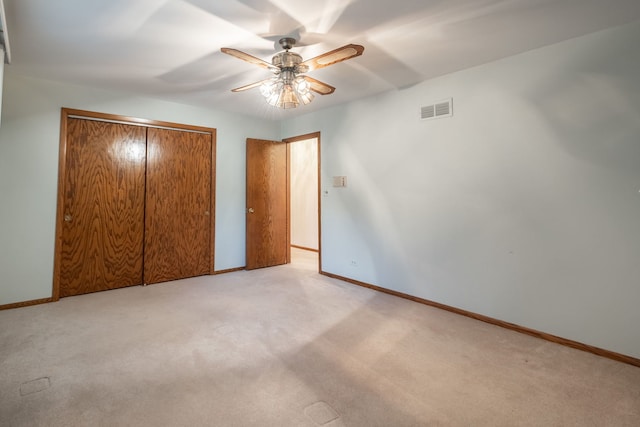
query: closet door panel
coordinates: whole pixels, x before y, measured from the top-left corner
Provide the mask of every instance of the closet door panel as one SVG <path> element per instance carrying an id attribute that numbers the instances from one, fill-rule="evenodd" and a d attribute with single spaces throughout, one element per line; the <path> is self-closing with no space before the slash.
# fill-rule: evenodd
<path id="1" fill-rule="evenodd" d="M 212 138 L 210 134 L 155 128 L 149 128 L 147 143 L 147 181 L 145 227 L 144 282 L 148 284 L 207 274 L 210 270 L 211 241 L 210 236 L 212 151 Z"/>
<path id="2" fill-rule="evenodd" d="M 60 252 L 60 297 L 142 284 L 145 167 L 145 151 L 146 129 L 138 126 L 70 118 L 67 125 L 66 169 L 64 179 L 64 221 L 62 225 Z"/>

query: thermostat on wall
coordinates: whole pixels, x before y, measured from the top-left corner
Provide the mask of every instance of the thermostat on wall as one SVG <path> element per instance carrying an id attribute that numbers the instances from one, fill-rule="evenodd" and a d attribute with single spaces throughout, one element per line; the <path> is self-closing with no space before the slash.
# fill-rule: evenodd
<path id="1" fill-rule="evenodd" d="M 334 176 L 333 179 L 333 187 L 346 187 L 347 185 L 347 177 L 345 176 Z"/>

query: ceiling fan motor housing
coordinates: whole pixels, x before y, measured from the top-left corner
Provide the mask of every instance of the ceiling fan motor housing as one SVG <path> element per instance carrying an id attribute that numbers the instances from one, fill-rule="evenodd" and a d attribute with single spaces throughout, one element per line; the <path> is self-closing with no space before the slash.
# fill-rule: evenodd
<path id="1" fill-rule="evenodd" d="M 292 52 L 286 51 L 276 54 L 272 59 L 272 64 L 277 67 L 281 69 L 281 71 L 293 71 L 297 73 L 303 73 L 308 71 L 308 67 L 299 65 L 302 63 L 302 58 L 299 54 Z"/>

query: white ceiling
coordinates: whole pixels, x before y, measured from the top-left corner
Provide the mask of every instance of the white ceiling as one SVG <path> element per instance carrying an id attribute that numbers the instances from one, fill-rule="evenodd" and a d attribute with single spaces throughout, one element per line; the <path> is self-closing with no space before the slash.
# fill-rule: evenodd
<path id="1" fill-rule="evenodd" d="M 308 112 L 389 90 L 407 87 L 430 78 L 585 34 L 640 19 L 640 0 L 258 0 L 4 0 L 11 48 L 13 71 L 30 76 L 133 93 L 184 103 L 275 119 Z M 282 35 L 297 35 L 308 45 L 294 49 L 306 59 L 349 43 L 365 45 L 364 55 L 314 72 L 309 75 L 336 87 L 334 95 L 319 96 L 309 105 L 292 110 L 277 110 L 265 103 L 257 89 L 231 94 L 230 89 L 270 77 L 269 71 L 221 53 L 220 47 L 237 48 L 268 61 L 275 52 L 274 42 Z"/>

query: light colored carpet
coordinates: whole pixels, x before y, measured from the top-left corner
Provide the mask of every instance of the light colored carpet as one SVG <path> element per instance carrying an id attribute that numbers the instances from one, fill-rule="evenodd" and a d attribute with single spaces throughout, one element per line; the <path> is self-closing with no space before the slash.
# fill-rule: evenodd
<path id="1" fill-rule="evenodd" d="M 310 252 L 297 251 L 293 265 L 188 279 L 145 287 L 136 287 L 69 298 L 51 304 L 0 311 L 0 426 L 517 426 L 640 426 L 640 369 L 429 307 L 317 275 L 317 263 Z"/>

